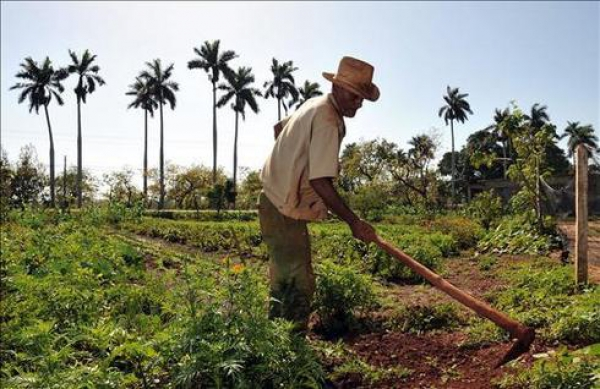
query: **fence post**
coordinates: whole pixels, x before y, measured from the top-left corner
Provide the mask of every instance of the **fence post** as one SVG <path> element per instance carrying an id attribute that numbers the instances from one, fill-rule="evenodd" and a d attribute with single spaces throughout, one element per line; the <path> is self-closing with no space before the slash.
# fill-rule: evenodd
<path id="1" fill-rule="evenodd" d="M 584 145 L 582 145 L 577 146 L 576 166 L 576 233 L 575 264 L 576 280 L 579 285 L 588 282 L 588 152 Z"/>

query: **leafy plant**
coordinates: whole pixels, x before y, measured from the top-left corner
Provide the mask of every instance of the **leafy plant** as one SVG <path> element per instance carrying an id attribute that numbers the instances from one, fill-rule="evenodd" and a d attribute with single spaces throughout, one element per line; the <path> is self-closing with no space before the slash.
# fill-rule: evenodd
<path id="1" fill-rule="evenodd" d="M 316 266 L 317 279 L 314 303 L 314 308 L 318 314 L 323 328 L 327 333 L 342 333 L 356 322 L 355 314 L 364 313 L 375 304 L 376 300 L 371 278 L 367 275 L 361 274 L 357 268 L 349 265 L 339 265 L 329 260 L 325 260 Z"/>

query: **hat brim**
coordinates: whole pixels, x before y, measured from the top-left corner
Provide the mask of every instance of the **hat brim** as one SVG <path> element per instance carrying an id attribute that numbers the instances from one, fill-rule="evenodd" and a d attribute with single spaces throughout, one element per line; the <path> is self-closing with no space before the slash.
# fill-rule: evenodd
<path id="1" fill-rule="evenodd" d="M 342 87 L 343 88 L 360 96 L 363 98 L 374 102 L 379 98 L 380 94 L 379 88 L 375 84 L 371 83 L 369 86 L 368 90 L 362 89 L 364 88 L 359 88 L 352 84 L 341 79 L 335 77 L 335 74 L 327 72 L 322 72 L 323 77 L 329 81 Z"/>

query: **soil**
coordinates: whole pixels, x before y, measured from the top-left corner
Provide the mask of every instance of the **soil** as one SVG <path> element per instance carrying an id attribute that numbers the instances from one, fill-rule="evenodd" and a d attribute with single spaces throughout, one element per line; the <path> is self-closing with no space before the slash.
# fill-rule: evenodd
<path id="1" fill-rule="evenodd" d="M 600 220 L 590 220 L 588 223 L 588 274 L 590 282 L 600 284 Z M 575 221 L 567 220 L 569 221 L 563 221 L 559 223 L 559 228 L 567 237 L 569 244 L 570 255 L 569 256 L 569 260 L 573 260 L 575 249 L 575 235 L 576 230 Z"/>

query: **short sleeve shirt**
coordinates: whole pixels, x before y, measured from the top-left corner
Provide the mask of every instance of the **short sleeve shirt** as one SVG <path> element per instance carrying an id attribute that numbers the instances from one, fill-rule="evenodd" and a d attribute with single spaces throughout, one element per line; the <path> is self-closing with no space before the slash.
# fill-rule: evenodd
<path id="1" fill-rule="evenodd" d="M 310 180 L 325 177 L 338 178 L 338 158 L 341 143 L 345 134 L 345 124 L 332 94 L 307 100 L 295 113 L 280 122 L 283 128 L 276 141 L 272 151 L 265 163 L 261 172 L 261 180 L 265 194 L 281 213 L 293 219 L 311 220 L 324 219 L 327 215 L 327 208 L 322 200 L 310 185 Z"/>

